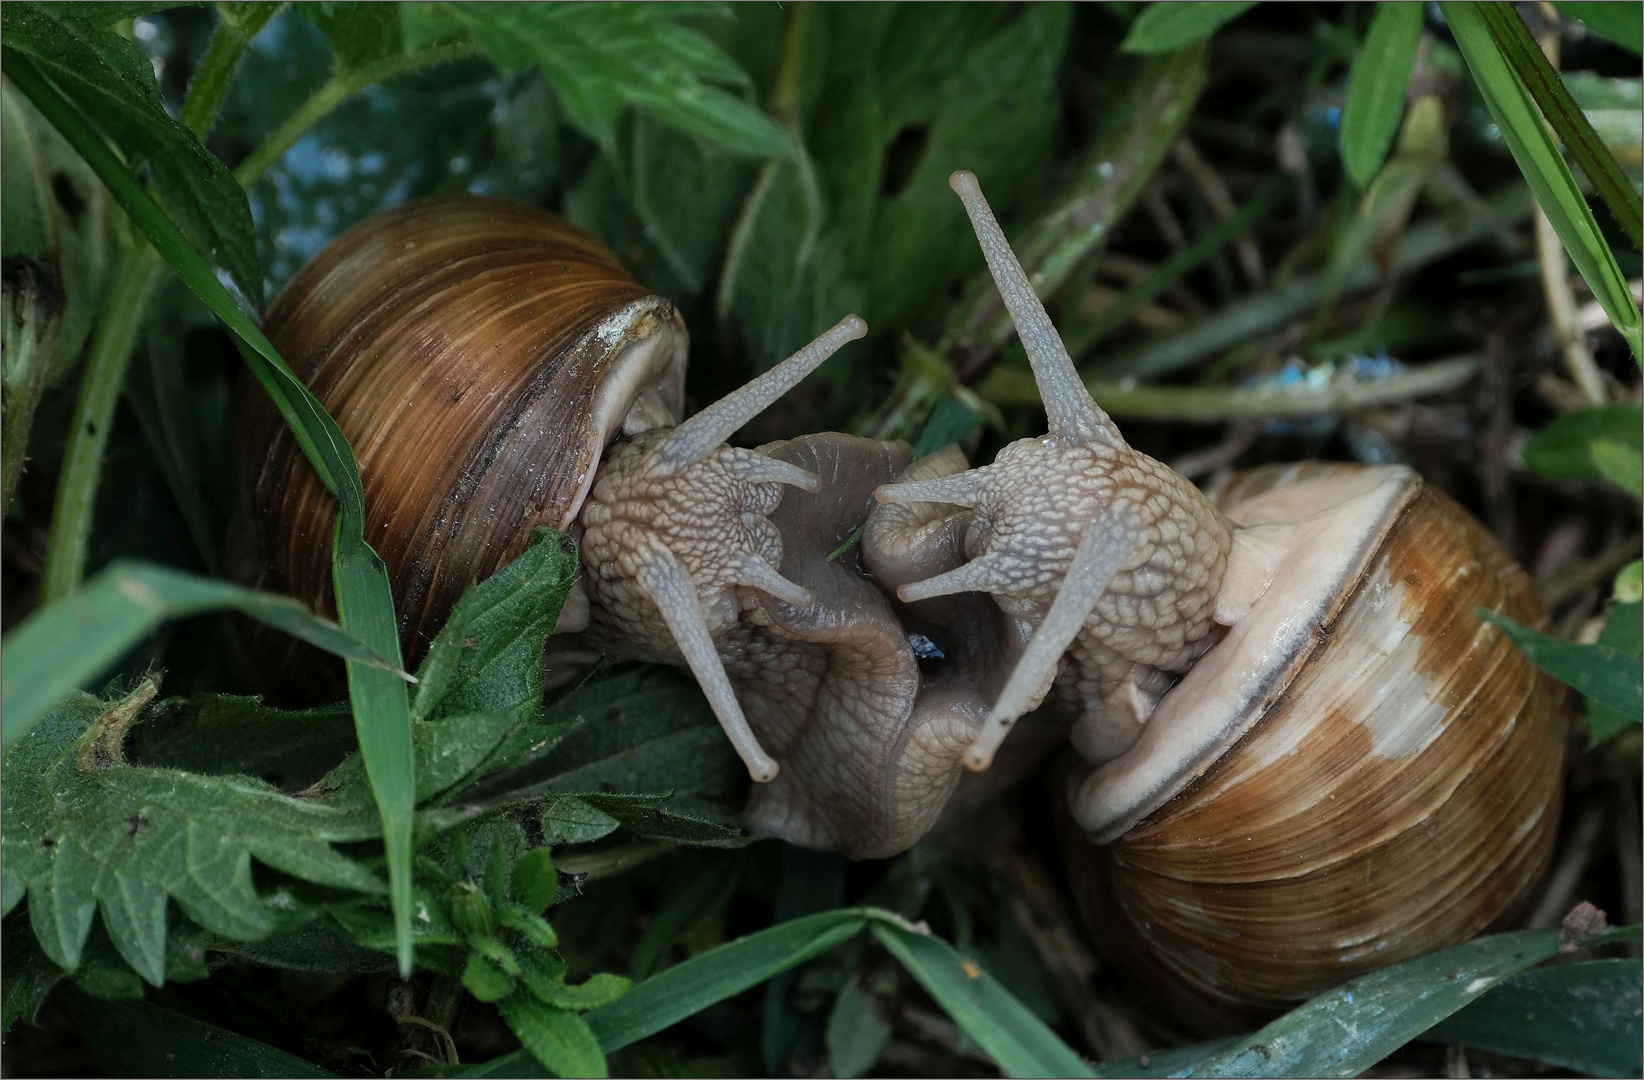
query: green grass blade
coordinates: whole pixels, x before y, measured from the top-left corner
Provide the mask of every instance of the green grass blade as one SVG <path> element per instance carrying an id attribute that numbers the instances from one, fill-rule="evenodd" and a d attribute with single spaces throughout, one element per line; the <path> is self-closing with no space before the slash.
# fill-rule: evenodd
<path id="1" fill-rule="evenodd" d="M 1641 39 L 1644 35 L 1644 5 L 1634 0 L 1622 3 L 1615 0 L 1555 0 L 1554 6 L 1564 15 L 1579 20 L 1596 33 L 1636 55 L 1641 54 Z"/>
<path id="2" fill-rule="evenodd" d="M 333 570 L 342 625 L 397 668 L 402 664 L 390 587 L 383 564 L 364 539 L 364 497 L 356 460 L 340 429 L 220 283 L 206 263 L 101 138 L 26 56 L 2 47 L 4 71 L 90 165 L 128 215 L 187 285 L 233 333 L 253 375 L 271 396 L 309 462 L 340 505 L 333 541 Z M 408 978 L 412 967 L 411 910 L 411 836 L 415 797 L 408 693 L 405 684 L 388 672 L 349 659 L 347 665 L 357 733 L 383 823 L 401 973 Z"/>
<path id="3" fill-rule="evenodd" d="M 147 1077 L 332 1077 L 336 1075 L 286 1051 L 143 1001 L 114 1001 L 95 999 L 76 989 L 67 996 L 72 1014 L 92 1050 L 109 1075 Z"/>
<path id="4" fill-rule="evenodd" d="M 1365 975 L 1312 1000 L 1246 1038 L 1237 1045 L 1197 1066 L 1192 1077 L 1347 1077 L 1361 1073 L 1425 1031 L 1470 1004 L 1495 985 L 1557 954 L 1564 942 L 1561 930 L 1519 931 L 1483 938 Z M 1586 940 L 1587 945 L 1638 939 L 1638 926 L 1618 929 Z"/>
<path id="5" fill-rule="evenodd" d="M 1640 363 L 1644 363 L 1644 345 L 1640 329 L 1640 312 L 1582 194 L 1530 96 L 1498 48 L 1479 5 L 1447 0 L 1440 5 L 1493 117 L 1537 200 L 1585 281 Z"/>
<path id="6" fill-rule="evenodd" d="M 1496 613 L 1480 608 L 1475 613 L 1507 635 L 1520 650 L 1544 671 L 1575 689 L 1594 702 L 1636 720 L 1644 711 L 1644 688 L 1639 662 L 1610 646 L 1598 643 L 1586 644 L 1543 634 Z"/>
<path id="7" fill-rule="evenodd" d="M 73 596 L 36 612 L 8 634 L 4 645 L 3 731 L 7 746 L 68 694 L 90 682 L 163 621 L 221 609 L 235 610 L 334 654 L 356 661 L 398 682 L 407 677 L 346 629 L 314 614 L 293 598 L 260 592 L 158 566 L 122 560 L 109 565 Z"/>
<path id="8" fill-rule="evenodd" d="M 1223 25 L 1254 6 L 1256 2 L 1222 2 L 1218 0 L 1195 0 L 1191 3 L 1174 0 L 1160 0 L 1149 5 L 1133 23 L 1122 45 L 1123 51 L 1139 53 L 1160 53 L 1169 52 L 1211 36 Z"/>
<path id="9" fill-rule="evenodd" d="M 1351 73 L 1341 120 L 1340 143 L 1344 166 L 1354 184 L 1362 189 L 1376 176 L 1391 146 L 1404 108 L 1405 93 L 1422 28 L 1422 8 L 1419 3 L 1380 3 Z"/>
<path id="10" fill-rule="evenodd" d="M 1638 959 L 1607 959 L 1560 965 L 1525 972 L 1507 981 L 1425 1034 L 1422 1040 L 1465 1045 L 1561 1067 L 1595 1076 L 1637 1076 L 1644 1067 L 1644 1031 L 1640 1031 L 1641 967 Z"/>
<path id="11" fill-rule="evenodd" d="M 841 909 L 789 921 L 723 945 L 677 965 L 637 985 L 616 1001 L 585 1014 L 585 1019 L 607 1054 L 647 1037 L 812 958 L 857 935 L 866 924 L 865 912 L 857 909 Z M 460 1073 L 468 1077 L 520 1077 L 544 1075 L 533 1057 L 521 1050 Z"/>
<path id="12" fill-rule="evenodd" d="M 943 1008 L 963 1032 L 991 1056 L 1004 1073 L 1018 1077 L 1093 1077 L 1098 1075 L 1050 1029 L 988 974 L 940 939 L 885 920 L 872 923 L 873 935 L 890 951 Z"/>
<path id="13" fill-rule="evenodd" d="M 1640 248 L 1644 223 L 1641 219 L 1640 198 L 1620 166 L 1558 74 L 1550 64 L 1518 14 L 1507 3 L 1493 2 L 1479 5 L 1479 10 L 1501 53 L 1576 162 L 1580 166 L 1635 248 Z"/>

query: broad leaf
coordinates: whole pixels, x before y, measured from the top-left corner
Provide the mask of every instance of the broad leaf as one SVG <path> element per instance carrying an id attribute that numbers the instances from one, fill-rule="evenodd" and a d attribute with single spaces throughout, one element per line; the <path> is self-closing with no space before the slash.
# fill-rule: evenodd
<path id="1" fill-rule="evenodd" d="M 368 803 L 358 812 L 316 800 L 292 798 L 259 781 L 125 765 L 122 753 L 126 727 L 155 693 L 155 683 L 146 679 L 131 695 L 108 704 L 82 694 L 61 705 L 6 754 L 0 837 L 4 861 L 4 906 L 8 912 L 28 893 L 30 921 L 47 955 L 62 968 L 76 969 L 97 909 L 120 954 L 144 978 L 158 986 L 165 974 L 168 900 L 175 900 L 187 916 L 215 934 L 244 941 L 268 934 L 276 923 L 251 881 L 251 859 L 319 884 L 372 893 L 383 889 L 377 875 L 333 849 L 333 843 L 367 839 L 381 829 Z"/>
<path id="2" fill-rule="evenodd" d="M 575 545 L 568 536 L 540 528 L 525 553 L 491 577 L 467 588 L 418 669 L 419 684 L 411 706 L 414 721 L 463 712 L 482 712 L 510 715 L 527 722 L 535 720 L 543 698 L 543 648 L 579 568 Z"/>
<path id="3" fill-rule="evenodd" d="M 293 10 L 317 24 L 332 47 L 334 68 L 339 72 L 356 71 L 372 63 L 401 53 L 403 49 L 401 34 L 399 5 L 354 1 L 323 4 L 299 4 Z"/>
<path id="4" fill-rule="evenodd" d="M 255 307 L 261 308 L 262 275 L 247 198 L 229 170 L 188 129 L 164 112 L 151 63 L 133 43 L 77 14 L 32 4 L 18 4 L 6 14 L 5 45 L 34 57 L 43 70 L 131 157 L 147 161 L 155 187 L 169 209 L 183 224 L 199 247 L 226 267 Z"/>
<path id="5" fill-rule="evenodd" d="M 1578 19 L 1598 34 L 1637 55 L 1642 50 L 1641 39 L 1644 35 L 1644 6 L 1634 0 L 1619 3 L 1614 0 L 1555 0 L 1554 6 L 1564 15 Z"/>
<path id="6" fill-rule="evenodd" d="M 548 1005 L 532 994 L 517 992 L 499 1003 L 502 1016 L 528 1052 L 559 1077 L 604 1077 L 608 1075 L 603 1053 L 599 1043 L 583 1018 L 572 1010 Z"/>

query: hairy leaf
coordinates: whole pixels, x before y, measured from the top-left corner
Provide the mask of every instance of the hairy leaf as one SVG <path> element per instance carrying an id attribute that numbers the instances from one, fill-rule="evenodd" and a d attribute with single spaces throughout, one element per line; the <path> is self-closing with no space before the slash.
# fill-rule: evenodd
<path id="1" fill-rule="evenodd" d="M 499 1003 L 502 1016 L 528 1052 L 556 1075 L 564 1077 L 606 1077 L 608 1073 L 604 1055 L 597 1040 L 585 1021 L 575 1011 L 546 1004 L 533 994 L 517 992 Z"/>
<path id="2" fill-rule="evenodd" d="M 414 721 L 462 712 L 483 712 L 513 716 L 525 723 L 536 720 L 543 694 L 542 650 L 579 568 L 575 545 L 568 536 L 546 529 L 538 529 L 527 552 L 489 578 L 467 588 L 418 669 L 419 684 L 411 705 Z"/>
<path id="3" fill-rule="evenodd" d="M 380 829 L 367 803 L 363 812 L 283 795 L 262 781 L 125 765 L 122 752 L 125 728 L 155 692 L 150 680 L 128 696 L 111 704 L 80 694 L 55 710 L 6 754 L 0 839 L 5 857 L 5 910 L 9 911 L 28 893 L 30 920 L 46 954 L 62 968 L 76 969 L 97 909 L 120 954 L 148 981 L 157 985 L 165 978 L 168 900 L 175 900 L 187 916 L 216 935 L 243 940 L 261 937 L 274 928 L 275 919 L 251 883 L 251 858 L 309 881 L 355 891 L 378 892 L 383 886 L 375 874 L 337 852 L 332 843 L 367 839 Z"/>
<path id="4" fill-rule="evenodd" d="M 355 71 L 377 61 L 403 52 L 398 4 L 351 1 L 323 4 L 298 4 L 294 11 L 318 25 L 332 47 L 334 68 L 340 72 Z"/>
<path id="5" fill-rule="evenodd" d="M 629 105 L 638 105 L 667 124 L 736 152 L 756 156 L 791 155 L 794 146 L 787 132 L 737 92 L 751 87 L 747 74 L 705 36 L 675 20 L 722 9 L 700 5 L 646 3 L 522 5 L 503 3 L 453 3 L 444 10 L 470 32 L 476 44 L 507 72 L 535 64 L 557 91 L 571 121 L 592 139 L 611 147 L 620 113 Z"/>

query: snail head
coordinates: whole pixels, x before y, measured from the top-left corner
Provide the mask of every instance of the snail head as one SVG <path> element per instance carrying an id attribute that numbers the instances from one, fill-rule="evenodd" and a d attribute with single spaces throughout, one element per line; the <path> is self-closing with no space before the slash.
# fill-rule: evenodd
<path id="1" fill-rule="evenodd" d="M 962 526 L 966 563 L 899 589 L 904 602 L 968 592 L 990 593 L 1004 612 L 1035 629 L 965 757 L 967 767 L 984 770 L 1017 719 L 1044 700 L 1070 651 L 1082 714 L 1073 731 L 1076 744 L 1096 757 L 1109 757 L 1130 745 L 1174 672 L 1185 669 L 1212 638 L 1216 600 L 1232 539 L 1228 522 L 1189 482 L 1161 463 L 1129 447 L 1109 417 L 1093 400 L 970 172 L 957 172 L 949 179 L 970 217 L 992 274 L 1027 353 L 1047 412 L 1048 434 L 1005 446 L 992 464 L 934 479 L 886 485 L 876 493 L 881 503 L 948 505 Z"/>
<path id="2" fill-rule="evenodd" d="M 780 770 L 749 725 L 716 647 L 716 637 L 735 625 L 754 592 L 770 595 L 801 609 L 813 605 L 813 593 L 781 574 L 782 538 L 769 516 L 781 502 L 785 486 L 815 493 L 820 482 L 815 472 L 758 451 L 724 445 L 728 438 L 847 343 L 865 335 L 867 325 L 853 314 L 780 364 L 674 428 L 642 432 L 607 455 L 581 513 L 583 562 L 595 636 L 621 642 L 621 651 L 638 657 L 670 661 L 682 657 L 698 680 L 732 744 L 756 782 L 771 782 Z"/>

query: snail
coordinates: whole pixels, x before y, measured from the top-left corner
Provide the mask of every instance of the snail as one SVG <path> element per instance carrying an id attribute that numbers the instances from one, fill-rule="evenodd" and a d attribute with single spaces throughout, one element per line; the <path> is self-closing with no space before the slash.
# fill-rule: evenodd
<path id="1" fill-rule="evenodd" d="M 1512 919 L 1548 862 L 1558 823 L 1568 696 L 1474 610 L 1484 608 L 1535 626 L 1546 621 L 1527 576 L 1480 524 L 1408 468 L 1307 463 L 1254 470 L 1208 494 L 1127 443 L 1089 394 L 971 174 L 958 172 L 952 179 L 1030 360 L 1047 411 L 1048 434 L 1007 445 L 990 465 L 886 485 L 875 495 L 946 539 L 933 574 L 898 585 L 904 603 L 985 592 L 1024 642 L 964 762 L 984 770 L 1017 720 L 1042 703 L 1074 712 L 1070 740 L 1078 760 L 1067 781 L 1067 873 L 1097 945 L 1191 1026 L 1210 1029 L 1250 1021 L 1365 972 L 1463 940 Z"/>
<path id="2" fill-rule="evenodd" d="M 405 204 L 355 224 L 301 269 L 269 308 L 264 331 L 348 435 L 362 470 L 369 539 L 387 564 L 408 664 L 415 664 L 465 588 L 524 551 L 537 525 L 577 535 L 583 571 L 555 626 L 613 655 L 689 666 L 755 783 L 744 817 L 752 832 L 859 856 L 885 856 L 907 848 L 935 821 L 960 774 L 998 651 L 999 618 L 970 622 L 971 600 L 929 614 L 918 656 L 890 598 L 871 582 L 859 549 L 838 550 L 867 521 L 876 489 L 904 474 L 909 447 L 827 432 L 747 450 L 725 440 L 866 327 L 851 315 L 795 355 L 682 422 L 688 332 L 672 304 L 640 287 L 601 242 L 549 212 L 497 199 L 463 196 Z M 270 404 L 247 383 L 236 402 L 243 506 L 233 542 L 238 576 L 332 609 L 328 551 L 334 507 Z M 310 684 L 323 658 L 265 638 L 259 645 L 274 689 Z"/>

